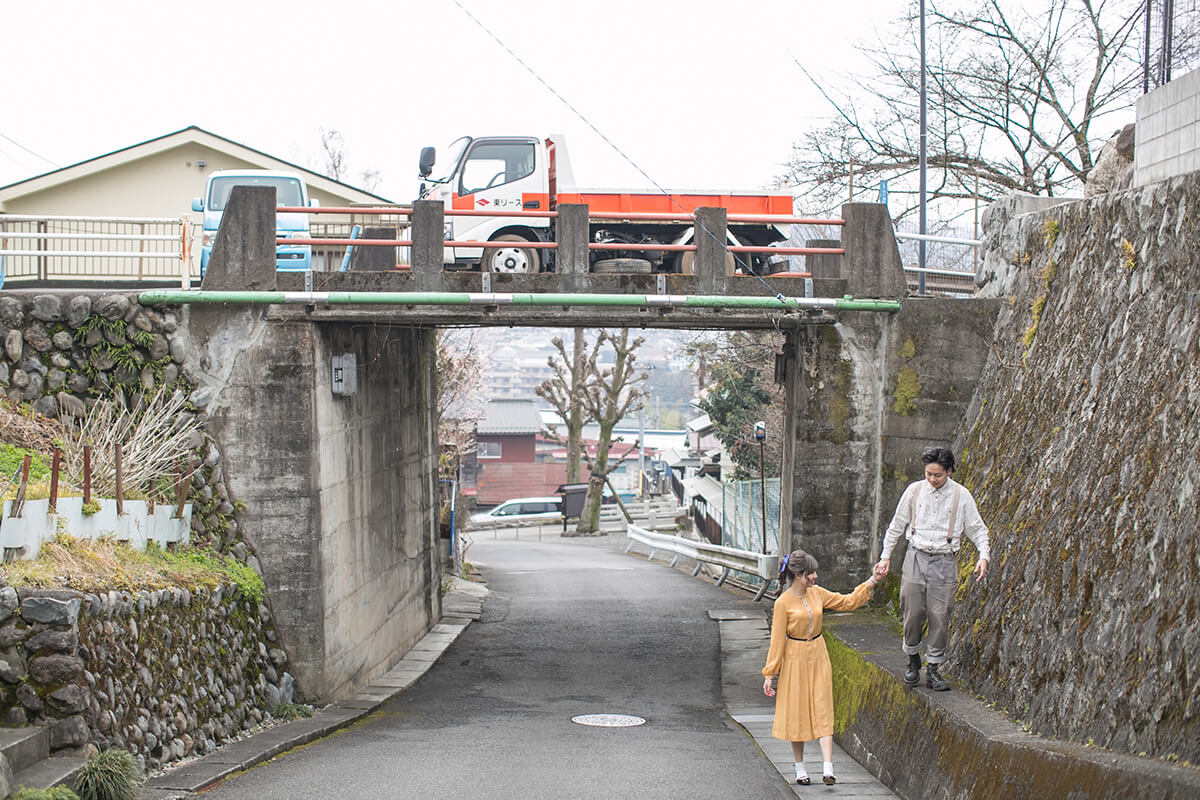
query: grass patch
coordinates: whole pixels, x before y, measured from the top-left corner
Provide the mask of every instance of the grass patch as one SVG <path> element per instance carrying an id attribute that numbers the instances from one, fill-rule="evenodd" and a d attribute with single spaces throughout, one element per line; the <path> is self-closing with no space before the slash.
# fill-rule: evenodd
<path id="1" fill-rule="evenodd" d="M 137 800 L 144 777 L 141 767 L 128 751 L 118 748 L 108 748 L 89 759 L 82 769 L 75 783 L 75 790 L 81 800 Z"/>
<path id="2" fill-rule="evenodd" d="M 280 703 L 272 713 L 273 717 L 279 720 L 283 720 L 290 721 L 302 718 L 311 718 L 314 712 L 312 706 L 294 703 Z"/>
<path id="3" fill-rule="evenodd" d="M 15 794 L 11 795 L 10 800 L 80 800 L 79 796 L 72 790 L 64 786 L 56 786 L 48 788 L 31 788 L 21 787 Z"/>
<path id="4" fill-rule="evenodd" d="M 125 543 L 109 539 L 84 540 L 61 534 L 43 546 L 37 559 L 11 562 L 0 569 L 0 574 L 14 587 L 43 588 L 66 588 L 95 593 L 112 590 L 133 591 L 202 586 L 212 588 L 232 583 L 251 601 L 262 603 L 264 589 L 262 579 L 253 570 L 233 559 L 210 550 L 191 548 L 169 551 L 148 542 L 146 552 L 138 552 Z"/>

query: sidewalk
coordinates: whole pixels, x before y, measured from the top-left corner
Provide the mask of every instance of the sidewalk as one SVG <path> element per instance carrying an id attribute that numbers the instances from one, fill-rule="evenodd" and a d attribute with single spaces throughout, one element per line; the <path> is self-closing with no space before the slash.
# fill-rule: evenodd
<path id="1" fill-rule="evenodd" d="M 833 793 L 848 800 L 895 798 L 895 794 L 842 750 L 835 741 L 833 748 L 833 759 L 837 783 L 828 787 L 821 782 L 821 757 L 816 741 L 805 745 L 805 764 L 813 783 L 809 787 L 795 784 L 794 762 L 790 743 L 772 738 L 771 732 L 774 710 L 773 702 L 762 694 L 761 670 L 769 647 L 769 632 L 763 610 L 711 610 L 708 615 L 719 623 L 722 664 L 722 695 L 727 714 L 750 735 L 799 798 Z"/>
<path id="2" fill-rule="evenodd" d="M 232 774 L 266 761 L 282 753 L 333 733 L 369 715 L 420 678 L 461 634 L 472 621 L 479 619 L 489 589 L 482 584 L 455 578 L 453 588 L 443 597 L 443 617 L 389 672 L 378 677 L 359 693 L 315 712 L 312 717 L 277 725 L 247 738 L 227 744 L 214 752 L 183 764 L 146 782 L 140 795 L 143 800 L 182 800 Z"/>

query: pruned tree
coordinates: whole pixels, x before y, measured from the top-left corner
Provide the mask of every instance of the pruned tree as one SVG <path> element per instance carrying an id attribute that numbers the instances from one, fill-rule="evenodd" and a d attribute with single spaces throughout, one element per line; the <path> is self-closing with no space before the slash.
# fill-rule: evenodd
<path id="1" fill-rule="evenodd" d="M 584 410 L 599 426 L 596 452 L 590 463 L 590 474 L 587 496 L 577 527 L 579 533 L 590 533 L 598 530 L 605 478 L 614 466 L 609 463 L 613 429 L 625 416 L 642 408 L 646 392 L 642 386 L 647 378 L 646 372 L 638 372 L 636 351 L 645 340 L 640 337 L 631 340 L 628 329 L 623 327 L 617 335 L 602 330 L 597 337 L 597 346 L 606 342 L 611 346 L 614 356 L 611 366 L 599 364 L 595 359 L 590 362 L 591 378 L 588 382 L 584 394 Z"/>
<path id="2" fill-rule="evenodd" d="M 1079 189 L 1094 164 L 1093 155 L 1113 131 L 1096 127 L 1105 115 L 1131 107 L 1141 90 L 1146 0 L 1048 0 L 1048 7 L 988 0 L 930 2 L 926 14 L 929 202 L 979 197 L 985 202 L 1015 191 L 1049 196 Z M 794 149 L 784 178 L 827 209 L 841 201 L 853 176 L 862 181 L 909 178 L 918 174 L 920 149 L 920 89 L 919 12 L 912 1 L 896 36 L 864 51 L 872 66 L 870 73 L 856 78 L 856 97 L 837 98 L 822 88 L 835 113 L 832 123 L 806 132 Z M 1175 38 L 1176 64 L 1195 59 L 1196 34 L 1175 22 L 1185 32 Z M 1194 21 L 1197 11 L 1194 2 L 1182 15 Z M 919 202 L 913 198 L 897 217 L 914 209 Z"/>
<path id="3" fill-rule="evenodd" d="M 773 380 L 774 355 L 783 345 L 781 334 L 772 332 L 739 331 L 726 334 L 717 339 L 696 339 L 687 348 L 698 360 L 703 355 L 708 364 L 710 380 L 698 405 L 710 417 L 717 437 L 736 466 L 732 478 L 741 480 L 758 477 L 760 468 L 760 446 L 753 436 L 754 423 L 761 420 L 766 423 L 766 437 L 762 451 L 763 470 L 767 476 L 779 476 L 783 451 L 785 390 Z"/>
<path id="4" fill-rule="evenodd" d="M 536 394 L 549 402 L 564 422 L 565 435 L 556 430 L 547 429 L 543 432 L 547 437 L 564 445 L 567 449 L 567 483 L 578 483 L 581 479 L 581 443 L 583 426 L 591 420 L 586 404 L 586 389 L 594 367 L 602 338 L 597 336 L 589 355 L 583 329 L 577 327 L 574 331 L 572 353 L 568 357 L 563 340 L 557 336 L 551 340 L 560 355 L 548 357 L 548 364 L 554 372 L 554 376 L 544 382 L 535 389 Z"/>

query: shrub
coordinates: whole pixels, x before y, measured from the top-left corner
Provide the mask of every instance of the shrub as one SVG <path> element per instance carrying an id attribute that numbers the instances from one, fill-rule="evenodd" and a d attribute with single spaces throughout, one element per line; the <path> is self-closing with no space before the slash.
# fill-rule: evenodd
<path id="1" fill-rule="evenodd" d="M 76 781 L 75 790 L 81 800 L 137 800 L 143 778 L 142 768 L 128 751 L 118 748 L 108 748 L 89 759 L 82 769 Z"/>

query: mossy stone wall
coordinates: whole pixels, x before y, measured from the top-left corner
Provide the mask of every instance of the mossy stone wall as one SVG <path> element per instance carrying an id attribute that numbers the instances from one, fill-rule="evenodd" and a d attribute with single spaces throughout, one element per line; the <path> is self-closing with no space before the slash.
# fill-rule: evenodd
<path id="1" fill-rule="evenodd" d="M 993 561 L 988 579 L 979 586 L 963 582 L 954 616 L 950 660 L 954 673 L 970 687 L 1040 733 L 1173 760 L 1200 760 L 1200 423 L 1200 172 L 1165 182 L 1021 215 L 1016 201 L 994 205 L 985 216 L 984 292 L 1001 300 L 994 345 L 961 442 L 961 467 L 956 477 L 971 488 L 991 532 Z"/>

